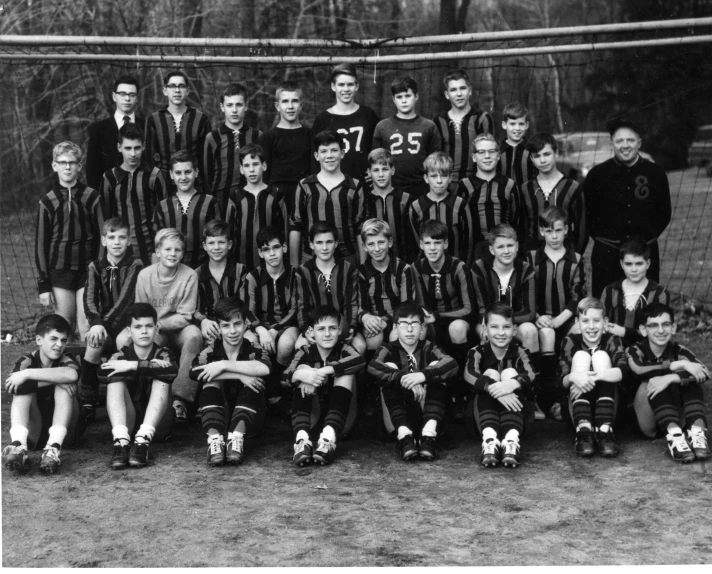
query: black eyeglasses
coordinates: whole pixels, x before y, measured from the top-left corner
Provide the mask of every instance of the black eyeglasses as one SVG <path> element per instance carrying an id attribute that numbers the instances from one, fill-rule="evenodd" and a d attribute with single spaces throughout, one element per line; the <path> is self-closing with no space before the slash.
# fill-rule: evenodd
<path id="1" fill-rule="evenodd" d="M 184 90 L 187 88 L 187 84 L 169 84 L 165 87 L 171 90 Z"/>
<path id="2" fill-rule="evenodd" d="M 118 92 L 114 92 L 116 95 L 122 98 L 127 98 L 131 100 L 137 98 L 138 93 Z"/>

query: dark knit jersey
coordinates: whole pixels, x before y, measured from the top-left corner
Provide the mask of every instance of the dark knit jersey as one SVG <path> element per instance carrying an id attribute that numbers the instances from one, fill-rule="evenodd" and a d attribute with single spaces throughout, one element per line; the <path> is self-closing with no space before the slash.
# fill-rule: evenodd
<path id="1" fill-rule="evenodd" d="M 486 241 L 488 232 L 495 226 L 501 223 L 507 223 L 516 229 L 518 225 L 521 208 L 521 195 L 514 181 L 501 174 L 496 174 L 494 178 L 489 181 L 482 179 L 475 174 L 459 181 L 458 194 L 466 199 L 472 223 L 472 241 L 476 243 L 482 241 Z"/>
<path id="2" fill-rule="evenodd" d="M 444 352 L 440 347 L 428 340 L 420 340 L 411 355 L 409 355 L 399 340 L 385 344 L 378 349 L 375 356 L 368 364 L 367 370 L 383 387 L 399 385 L 403 376 L 411 372 L 419 372 L 425 374 L 425 380 L 424 384 L 443 383 L 448 379 L 456 375 L 458 371 L 458 365 L 455 359 Z M 415 357 L 416 365 L 415 370 L 411 371 L 410 356 Z M 394 368 L 385 363 L 394 363 L 398 368 Z"/>
<path id="3" fill-rule="evenodd" d="M 498 171 L 515 182 L 520 189 L 525 182 L 535 178 L 538 172 L 534 166 L 529 153 L 526 148 L 526 142 L 524 141 L 515 146 L 511 146 L 505 139 L 500 145 L 500 160 L 498 166 Z"/>
<path id="4" fill-rule="evenodd" d="M 436 220 L 446 225 L 448 229 L 448 244 L 447 253 L 466 262 L 474 256 L 473 230 L 471 214 L 466 199 L 457 195 L 455 184 L 451 184 L 446 195 L 436 201 L 430 198 L 428 194 L 424 194 L 411 202 L 409 210 L 410 225 L 414 243 L 418 245 L 420 238 L 420 228 L 423 222 L 430 220 Z"/>
<path id="5" fill-rule="evenodd" d="M 250 313 L 251 328 L 261 326 L 279 331 L 285 328 L 297 325 L 297 307 L 298 303 L 297 292 L 296 269 L 285 263 L 285 269 L 276 280 L 272 278 L 265 267 L 261 266 L 248 273 L 246 277 L 245 301 Z"/>
<path id="6" fill-rule="evenodd" d="M 198 162 L 199 177 L 202 181 L 203 168 L 202 163 L 202 155 L 204 142 L 211 129 L 210 117 L 198 109 L 188 106 L 186 110 L 181 117 L 179 131 L 176 132 L 174 120 L 167 107 L 155 112 L 147 118 L 145 131 L 146 141 L 146 151 L 144 156 L 152 167 L 158 167 L 168 182 L 170 167 L 170 159 L 177 151 L 186 150 L 193 154 Z"/>
<path id="7" fill-rule="evenodd" d="M 472 273 L 477 302 L 479 316 L 484 317 L 485 310 L 492 302 L 501 301 L 513 309 L 514 314 L 513 318 L 515 325 L 536 321 L 536 282 L 534 269 L 527 263 L 519 259 L 514 259 L 513 270 L 506 290 L 502 289 L 499 276 L 494 269 L 493 262 L 478 259 L 472 267 Z"/>
<path id="8" fill-rule="evenodd" d="M 475 296 L 471 279 L 471 275 L 464 262 L 449 255 L 445 255 L 445 260 L 439 272 L 435 272 L 426 258 L 419 259 L 412 265 L 416 292 L 416 303 L 435 316 L 437 321 L 451 321 L 455 319 L 469 320 L 475 313 Z"/>
<path id="9" fill-rule="evenodd" d="M 260 138 L 259 143 L 263 149 L 267 166 L 264 181 L 283 188 L 287 194 L 288 200 L 292 197 L 298 183 L 310 174 L 313 154 L 313 133 L 311 129 L 301 125 L 298 129 L 287 129 L 274 127 L 264 132 Z"/>
<path id="10" fill-rule="evenodd" d="M 391 255 L 411 262 L 418 250 L 417 245 L 413 246 L 411 228 L 409 218 L 409 208 L 411 197 L 408 193 L 393 188 L 384 198 L 376 194 L 372 190 L 366 193 L 364 221 L 375 218 L 387 222 L 390 228 L 393 244 Z"/>
<path id="11" fill-rule="evenodd" d="M 612 158 L 592 168 L 587 177 L 584 185 L 585 189 L 589 231 L 592 238 L 617 246 L 628 237 L 639 236 L 648 241 L 653 241 L 663 232 L 670 222 L 672 213 L 669 185 L 666 173 L 662 167 L 640 156 L 635 165 L 628 167 Z"/>
<path id="12" fill-rule="evenodd" d="M 600 298 L 605 308 L 605 314 L 610 322 L 626 328 L 623 343 L 627 346 L 643 338 L 639 331 L 639 326 L 645 323 L 643 312 L 648 305 L 658 302 L 669 306 L 671 297 L 669 292 L 662 286 L 649 279 L 647 286 L 638 299 L 633 310 L 627 310 L 623 285 L 624 279 L 605 286 Z"/>
<path id="13" fill-rule="evenodd" d="M 219 206 L 216 199 L 211 195 L 196 193 L 191 198 L 186 213 L 182 211 L 181 203 L 176 195 L 172 195 L 161 201 L 157 206 L 154 212 L 153 219 L 154 227 L 156 232 L 164 228 L 176 228 L 185 236 L 185 247 L 182 262 L 194 270 L 208 257 L 202 247 L 203 239 L 203 228 L 207 222 L 219 217 Z"/>
<path id="14" fill-rule="evenodd" d="M 396 116 L 385 119 L 378 123 L 374 132 L 373 149 L 381 147 L 387 149 L 391 152 L 395 168 L 395 173 L 392 179 L 393 186 L 399 188 L 409 188 L 422 182 L 424 173 L 423 162 L 429 154 L 442 149 L 442 142 L 440 134 L 432 121 L 417 115 L 411 119 L 403 119 Z"/>
<path id="15" fill-rule="evenodd" d="M 50 270 L 69 270 L 83 272 L 89 263 L 98 256 L 103 219 L 99 192 L 79 182 L 71 189 L 61 186 L 57 180 L 51 189 L 39 202 L 37 216 L 35 254 L 38 273 L 38 289 L 40 294 L 53 291 L 49 275 Z"/>
<path id="16" fill-rule="evenodd" d="M 569 230 L 567 237 L 577 253 L 583 254 L 588 242 L 588 232 L 586 220 L 586 207 L 583 189 L 572 179 L 562 176 L 546 199 L 537 178 L 528 181 L 522 186 L 521 235 L 520 242 L 527 240 L 543 245 L 544 242 L 539 232 L 538 216 L 546 207 L 555 206 L 564 209 L 568 214 L 569 220 L 568 224 Z"/>
<path id="17" fill-rule="evenodd" d="M 341 163 L 341 168 L 344 173 L 361 180 L 366 176 L 366 172 L 369 167 L 368 156 L 372 149 L 374 131 L 380 119 L 374 110 L 366 106 L 360 105 L 357 111 L 347 115 L 339 115 L 331 113 L 327 110 L 317 115 L 312 126 L 312 132 L 314 136 L 325 130 L 337 132 L 342 138 L 344 142 L 344 157 Z M 312 173 L 319 172 L 319 166 L 315 159 L 312 159 Z"/>
<path id="18" fill-rule="evenodd" d="M 38 399 L 41 403 L 54 403 L 54 389 L 55 385 L 51 385 L 38 389 L 35 383 L 42 382 L 30 379 L 24 382 L 14 394 L 23 395 L 37 393 Z M 37 369 L 46 368 L 42 363 L 39 349 L 22 356 L 16 361 L 12 373 L 28 369 Z M 49 368 L 66 367 L 76 371 L 78 380 L 81 372 L 80 361 L 73 353 L 63 353 L 60 357 L 52 362 Z M 44 421 L 48 424 L 52 421 Z"/>
<path id="19" fill-rule="evenodd" d="M 597 347 L 593 348 L 589 347 L 584 341 L 581 334 L 570 334 L 565 337 L 562 342 L 559 354 L 558 369 L 558 380 L 560 385 L 563 385 L 563 378 L 570 374 L 573 357 L 577 351 L 584 351 L 592 354 L 599 349 L 606 352 L 610 359 L 612 368 L 620 368 L 623 376 L 624 381 L 629 371 L 629 368 L 623 344 L 619 338 L 609 333 L 604 333 Z"/>
<path id="20" fill-rule="evenodd" d="M 130 247 L 124 257 L 115 265 L 111 264 L 106 255 L 101 259 L 91 262 L 87 271 L 87 282 L 83 297 L 85 315 L 91 326 L 99 325 L 104 326 L 111 336 L 115 339 L 121 329 L 127 326 L 128 312 L 134 301 L 138 274 L 143 268 L 143 264 L 140 259 L 134 258 Z"/>
<path id="21" fill-rule="evenodd" d="M 536 312 L 540 315 L 548 315 L 553 318 L 561 314 L 564 310 L 568 310 L 575 315 L 577 307 L 579 301 L 586 296 L 586 275 L 584 258 L 568 246 L 562 258 L 555 263 L 549 258 L 545 251 L 545 246 L 527 253 L 527 262 L 534 269 L 536 281 L 535 291 L 536 295 Z"/>
<path id="22" fill-rule="evenodd" d="M 161 172 L 158 168 L 150 168 L 146 166 L 141 166 L 132 172 L 126 171 L 120 167 L 113 168 L 103 174 L 100 189 L 104 221 L 114 217 L 122 217 L 130 226 L 131 245 L 134 255 L 140 259 L 146 265 L 151 265 L 151 257 L 155 249 L 153 239 L 155 235 L 152 218 L 157 204 L 166 197 L 166 183 Z"/>
<path id="23" fill-rule="evenodd" d="M 344 179 L 332 189 L 328 190 L 323 186 L 316 175 L 311 175 L 300 181 L 296 189 L 295 203 L 290 220 L 290 231 L 297 231 L 301 232 L 303 254 L 311 255 L 312 251 L 309 245 L 309 230 L 317 221 L 327 221 L 336 226 L 338 232 L 336 257 L 339 258 L 357 255 L 358 249 L 357 241 L 364 218 L 364 206 L 365 200 L 362 182 L 344 173 Z"/>
<path id="24" fill-rule="evenodd" d="M 312 259 L 300 266 L 296 273 L 298 304 L 298 323 L 301 330 L 305 331 L 308 325 L 310 312 L 316 307 L 322 305 L 331 305 L 342 314 L 348 326 L 356 330 L 358 323 L 358 314 L 361 307 L 358 283 L 358 275 L 356 267 L 344 259 L 337 260 L 331 271 L 328 284 L 326 278 L 316 265 L 316 260 Z"/>
<path id="25" fill-rule="evenodd" d="M 236 132 L 223 124 L 218 129 L 214 130 L 207 135 L 204 141 L 202 159 L 203 174 L 206 185 L 206 192 L 216 197 L 220 205 L 222 217 L 226 216 L 227 202 L 230 192 L 246 184 L 246 179 L 240 172 L 239 152 L 245 145 L 256 144 L 261 136 L 261 132 L 256 129 L 244 126 Z"/>
<path id="26" fill-rule="evenodd" d="M 372 260 L 369 256 L 364 263 L 358 267 L 361 308 L 359 315 L 360 320 L 366 313 L 374 315 L 387 320 L 392 320 L 393 313 L 396 307 L 401 303 L 409 301 L 415 301 L 415 287 L 412 269 L 410 265 L 395 257 L 391 257 L 388 266 L 385 271 L 381 272 L 374 267 Z"/>
<path id="27" fill-rule="evenodd" d="M 334 368 L 334 377 L 354 374 L 362 370 L 365 365 L 365 359 L 347 342 L 338 342 L 323 360 L 316 344 L 306 345 L 298 349 L 290 364 L 285 370 L 281 377 L 282 382 L 297 386 L 301 383 L 292 381 L 293 374 L 301 364 L 317 369 L 329 366 Z"/>
<path id="28" fill-rule="evenodd" d="M 448 112 L 437 115 L 433 120 L 442 140 L 442 150 L 453 160 L 452 181 L 459 181 L 471 176 L 477 171 L 472 157 L 471 148 L 472 143 L 478 135 L 485 133 L 494 134 L 494 124 L 491 114 L 478 109 L 472 108 L 459 123 L 452 120 Z"/>
<path id="29" fill-rule="evenodd" d="M 206 318 L 215 320 L 214 309 L 215 304 L 221 299 L 236 296 L 245 302 L 245 280 L 249 269 L 241 263 L 237 263 L 228 257 L 225 268 L 219 284 L 214 278 L 209 269 L 209 262 L 203 263 L 196 271 L 198 278 L 198 307 L 194 314 L 194 318 L 199 322 Z"/>
<path id="30" fill-rule="evenodd" d="M 629 366 L 639 382 L 647 382 L 652 378 L 676 373 L 680 378 L 680 384 L 685 385 L 698 382 L 695 378 L 684 369 L 670 370 L 670 364 L 676 361 L 685 360 L 693 363 L 702 364 L 696 357 L 692 351 L 682 345 L 672 341 L 667 344 L 660 356 L 656 355 L 651 348 L 648 339 L 643 339 L 626 348 L 626 354 Z"/>
<path id="31" fill-rule="evenodd" d="M 529 397 L 533 396 L 536 388 L 536 375 L 532 366 L 528 351 L 515 341 L 511 341 L 502 359 L 497 358 L 489 342 L 481 344 L 469 350 L 464 375 L 465 381 L 473 386 L 473 392 L 480 394 L 488 393 L 489 386 L 498 382 L 483 373 L 491 369 L 501 374 L 505 369 L 511 368 L 517 371 L 517 376 L 513 379 L 519 382 L 523 394 Z"/>
<path id="32" fill-rule="evenodd" d="M 228 220 L 234 229 L 233 236 L 233 253 L 237 261 L 245 264 L 250 270 L 260 265 L 259 250 L 256 240 L 256 236 L 261 229 L 267 226 L 273 226 L 281 230 L 288 237 L 288 217 L 286 204 L 283 191 L 275 186 L 270 185 L 255 195 L 241 187 L 230 192 L 230 199 L 234 205 L 234 213 L 231 213 Z"/>
<path id="33" fill-rule="evenodd" d="M 99 368 L 100 378 L 105 379 L 108 384 L 121 382 L 126 384 L 132 403 L 147 403 L 150 397 L 153 382 L 156 381 L 171 384 L 178 374 L 178 364 L 172 352 L 167 348 L 161 346 L 154 342 L 146 360 L 138 358 L 134 345 L 130 344 L 124 347 L 112 356 L 110 360 L 138 361 L 137 369 L 116 374 L 107 378 L 101 375 L 103 369 Z M 169 362 L 168 366 L 159 366 L 151 361 L 155 359 Z"/>
<path id="34" fill-rule="evenodd" d="M 216 340 L 209 344 L 194 358 L 190 372 L 190 378 L 195 381 L 204 382 L 197 377 L 204 371 L 195 367 L 203 366 L 218 361 L 229 360 L 221 338 L 217 338 Z M 272 365 L 268 353 L 258 345 L 254 345 L 244 337 L 238 350 L 236 361 L 257 361 L 264 364 L 272 372 Z M 238 382 L 238 375 L 234 373 L 234 381 Z M 224 380 L 221 382 L 228 382 L 228 380 Z"/>

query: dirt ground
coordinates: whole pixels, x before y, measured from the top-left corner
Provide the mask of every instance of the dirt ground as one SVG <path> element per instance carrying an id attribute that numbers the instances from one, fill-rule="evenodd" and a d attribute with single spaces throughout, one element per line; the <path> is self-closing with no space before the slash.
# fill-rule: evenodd
<path id="1" fill-rule="evenodd" d="M 199 431 L 178 430 L 169 443 L 152 445 L 150 467 L 120 471 L 110 470 L 111 438 L 106 410 L 100 408 L 98 420 L 88 429 L 79 448 L 63 450 L 61 473 L 47 477 L 38 472 L 36 461 L 29 472 L 19 476 L 2 469 L 2 565 L 8 567 L 401 566 L 451 566 L 701 564 L 712 562 L 712 528 L 708 522 L 712 499 L 712 463 L 696 463 L 684 466 L 671 462 L 663 439 L 646 441 L 627 429 L 620 432 L 622 454 L 616 459 L 578 459 L 573 451 L 571 431 L 561 423 L 537 422 L 523 442 L 524 465 L 518 469 L 484 469 L 479 466 L 479 446 L 462 426 L 453 425 L 441 439 L 441 458 L 435 462 L 402 463 L 395 457 L 393 444 L 381 442 L 374 418 L 360 420 L 354 437 L 340 443 L 334 466 L 295 468 L 291 461 L 291 435 L 287 419 L 270 417 L 260 437 L 247 443 L 248 460 L 240 467 L 208 468 L 205 462 L 205 442 Z M 16 358 L 28 347 L 2 345 L 2 381 L 7 377 Z M 2 391 L 2 443 L 8 444 L 10 397 Z M 698 338 L 687 343 L 709 364 L 711 356 L 709 341 Z M 705 392 L 708 412 L 712 403 L 710 384 Z"/>

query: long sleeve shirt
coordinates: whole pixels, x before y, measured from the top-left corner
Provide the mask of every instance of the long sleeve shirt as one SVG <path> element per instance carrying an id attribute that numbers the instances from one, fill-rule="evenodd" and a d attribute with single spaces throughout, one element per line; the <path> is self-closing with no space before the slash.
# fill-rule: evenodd
<path id="1" fill-rule="evenodd" d="M 263 326 L 267 329 L 274 329 L 278 331 L 288 327 L 297 325 L 297 308 L 298 302 L 296 272 L 295 268 L 285 264 L 285 269 L 275 281 L 264 266 L 253 270 L 246 276 L 245 301 L 248 307 L 250 315 L 251 327 Z"/>
<path id="2" fill-rule="evenodd" d="M 198 278 L 196 272 L 183 264 L 179 264 L 175 276 L 167 280 L 160 278 L 158 274 L 159 264 L 154 264 L 144 269 L 139 273 L 136 288 L 136 302 L 145 302 L 150 304 L 156 309 L 161 330 L 172 331 L 179 331 L 190 324 L 197 307 L 198 299 Z"/>
<path id="3" fill-rule="evenodd" d="M 245 280 L 248 273 L 247 267 L 241 263 L 237 263 L 228 257 L 223 274 L 219 282 L 214 279 L 209 267 L 209 262 L 202 264 L 196 271 L 198 279 L 198 308 L 193 316 L 199 323 L 207 318 L 215 321 L 214 306 L 220 299 L 237 296 L 245 302 Z"/>
<path id="4" fill-rule="evenodd" d="M 383 387 L 399 385 L 403 376 L 411 372 L 420 372 L 424 374 L 426 379 L 424 384 L 443 383 L 448 379 L 456 375 L 458 371 L 458 365 L 454 358 L 448 355 L 439 347 L 430 341 L 423 340 L 418 343 L 411 356 L 399 341 L 385 344 L 378 349 L 374 358 L 369 362 L 367 370 Z M 410 356 L 415 357 L 416 365 L 415 370 L 411 371 Z M 385 363 L 393 363 L 398 367 L 394 368 Z"/>
<path id="5" fill-rule="evenodd" d="M 544 246 L 527 254 L 527 261 L 534 270 L 535 274 L 536 311 L 538 315 L 547 315 L 555 317 L 561 314 L 564 310 L 568 310 L 575 315 L 578 303 L 586 294 L 586 275 L 584 258 L 568 246 L 563 257 L 555 263 L 547 256 Z"/>
<path id="6" fill-rule="evenodd" d="M 507 287 L 502 287 L 500 277 L 494 269 L 493 263 L 479 259 L 472 268 L 472 274 L 474 281 L 479 316 L 484 318 L 485 308 L 495 301 L 502 301 L 513 309 L 515 325 L 536 321 L 536 286 L 535 271 L 529 264 L 518 259 L 514 260 L 513 269 Z"/>
<path id="7" fill-rule="evenodd" d="M 27 369 L 36 369 L 45 368 L 42 362 L 39 349 L 22 356 L 16 361 L 12 373 Z M 80 361 L 73 353 L 63 353 L 58 359 L 52 362 L 49 368 L 67 367 L 77 372 L 77 380 L 79 380 L 81 370 Z M 32 380 L 28 380 L 20 386 L 15 394 L 22 395 L 38 393 L 37 383 L 42 381 Z M 52 387 L 39 389 L 39 393 L 45 394 L 46 398 L 53 401 L 54 393 Z"/>
<path id="8" fill-rule="evenodd" d="M 396 307 L 401 303 L 415 300 L 415 285 L 411 266 L 397 258 L 391 257 L 388 267 L 382 272 L 375 268 L 369 256 L 363 265 L 358 266 L 361 307 L 359 314 L 359 320 L 367 313 L 388 320 L 392 320 L 393 313 Z"/>
<path id="9" fill-rule="evenodd" d="M 647 382 L 654 377 L 676 374 L 680 377 L 680 384 L 685 385 L 696 383 L 696 379 L 689 374 L 684 368 L 673 371 L 669 368 L 673 361 L 687 360 L 693 363 L 702 364 L 690 350 L 674 341 L 668 343 L 659 357 L 651 349 L 648 339 L 644 339 L 626 348 L 626 354 L 630 369 L 640 382 Z"/>
<path id="10" fill-rule="evenodd" d="M 442 150 L 450 156 L 453 161 L 452 181 L 460 181 L 473 175 L 476 171 L 471 151 L 471 144 L 477 136 L 484 133 L 494 134 L 494 122 L 490 113 L 473 108 L 459 121 L 452 120 L 448 112 L 437 115 L 433 120 L 442 140 Z"/>
<path id="11" fill-rule="evenodd" d="M 471 275 L 465 263 L 456 258 L 446 255 L 444 263 L 438 272 L 434 271 L 429 261 L 424 257 L 413 264 L 413 271 L 416 294 L 415 302 L 429 312 L 434 314 L 437 320 L 451 321 L 455 319 L 468 320 L 474 315 L 475 296 L 471 279 Z"/>
<path id="12" fill-rule="evenodd" d="M 334 368 L 334 377 L 339 377 L 345 375 L 355 374 L 363 369 L 365 365 L 365 359 L 349 343 L 337 343 L 331 350 L 326 359 L 322 359 L 320 352 L 316 344 L 307 345 L 298 349 L 290 364 L 284 372 L 281 380 L 294 386 L 298 386 L 299 382 L 294 382 L 292 378 L 295 372 L 300 365 L 306 365 L 313 368 L 320 368 L 330 366 Z"/>
<path id="13" fill-rule="evenodd" d="M 228 359 L 221 337 L 206 346 L 194 359 L 189 375 L 192 380 L 202 382 L 198 377 L 202 373 L 202 369 L 195 368 L 215 362 Z M 243 338 L 239 348 L 236 361 L 240 362 L 253 361 L 257 361 L 265 365 L 272 372 L 272 365 L 267 351 Z M 235 381 L 238 381 L 238 375 L 235 375 Z"/>
<path id="14" fill-rule="evenodd" d="M 562 342 L 559 354 L 558 369 L 558 382 L 563 388 L 563 379 L 571 373 L 571 368 L 573 357 L 577 351 L 585 351 L 591 354 L 597 350 L 601 350 L 607 353 L 611 361 L 612 368 L 620 368 L 623 376 L 622 381 L 625 381 L 630 369 L 628 363 L 624 347 L 620 339 L 609 333 L 604 333 L 597 347 L 591 348 L 584 342 L 581 334 L 570 334 L 565 337 Z"/>
<path id="15" fill-rule="evenodd" d="M 111 357 L 111 360 L 137 361 L 137 369 L 116 374 L 106 378 L 106 383 L 123 382 L 140 378 L 145 378 L 171 384 L 176 377 L 178 372 L 178 364 L 172 352 L 168 349 L 159 345 L 154 342 L 150 352 L 146 359 L 140 359 L 136 353 L 135 346 L 130 344 L 122 348 Z M 168 366 L 161 366 L 152 362 L 154 359 L 168 362 Z"/>
<path id="16" fill-rule="evenodd" d="M 414 246 L 409 217 L 409 208 L 412 197 L 407 193 L 394 188 L 384 197 L 376 194 L 372 191 L 366 192 L 365 205 L 365 211 L 363 220 L 376 219 L 386 222 L 390 227 L 393 244 L 391 255 L 411 263 L 418 251 L 417 242 Z"/>
<path id="17" fill-rule="evenodd" d="M 492 228 L 501 223 L 507 223 L 516 229 L 518 227 L 521 208 L 521 197 L 520 192 L 514 181 L 501 174 L 497 174 L 490 181 L 482 180 L 476 174 L 459 181 L 458 194 L 466 199 L 471 218 L 472 232 L 472 239 L 475 243 L 487 240 L 487 234 Z M 470 265 L 475 262 L 471 260 Z M 470 250 L 474 253 L 474 249 Z"/>
<path id="18" fill-rule="evenodd" d="M 483 373 L 491 369 L 501 374 L 505 369 L 511 368 L 517 371 L 517 376 L 513 379 L 519 382 L 523 395 L 532 398 L 536 389 L 536 375 L 532 366 L 528 351 L 516 342 L 512 340 L 502 360 L 496 357 L 490 343 L 484 343 L 473 348 L 468 353 L 466 367 L 464 373 L 464 380 L 472 386 L 475 393 L 482 394 L 487 393 L 489 386 L 497 382 Z"/>
<path id="19" fill-rule="evenodd" d="M 515 146 L 510 145 L 505 139 L 500 145 L 500 160 L 498 166 L 498 171 L 515 182 L 520 189 L 524 183 L 535 178 L 538 172 L 534 166 L 524 140 Z"/>

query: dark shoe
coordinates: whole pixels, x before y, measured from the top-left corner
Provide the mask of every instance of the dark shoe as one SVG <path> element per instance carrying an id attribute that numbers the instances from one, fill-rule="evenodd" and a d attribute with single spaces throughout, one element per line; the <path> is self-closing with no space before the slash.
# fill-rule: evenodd
<path id="1" fill-rule="evenodd" d="M 148 459 L 148 455 L 149 443 L 140 443 L 134 442 L 130 449 L 129 462 L 130 467 L 142 467 L 147 465 Z"/>
<path id="2" fill-rule="evenodd" d="M 116 470 L 126 468 L 129 463 L 129 457 L 131 446 L 127 444 L 128 445 L 123 445 L 118 441 L 114 442 L 113 451 L 111 462 L 111 468 Z"/>
<path id="3" fill-rule="evenodd" d="M 702 432 L 694 433 L 688 430 L 688 436 L 689 444 L 697 460 L 706 460 L 712 457 L 712 453 L 709 448 L 707 439 L 704 429 Z"/>
<path id="4" fill-rule="evenodd" d="M 592 430 L 584 427 L 576 432 L 575 441 L 575 450 L 577 455 L 584 457 L 588 457 L 593 456 L 596 452 L 596 446 L 594 436 Z"/>
<path id="5" fill-rule="evenodd" d="M 244 458 L 244 436 L 236 436 L 228 441 L 226 451 L 226 462 L 232 464 L 239 464 L 243 462 Z"/>
<path id="6" fill-rule="evenodd" d="M 495 467 L 499 464 L 501 456 L 500 441 L 495 438 L 490 438 L 492 439 L 483 440 L 482 445 L 482 453 L 481 464 L 485 467 Z"/>
<path id="7" fill-rule="evenodd" d="M 53 474 L 57 472 L 61 463 L 59 456 L 61 448 L 53 446 L 46 446 L 43 451 L 40 461 L 40 471 L 46 474 Z"/>
<path id="8" fill-rule="evenodd" d="M 503 466 L 507 467 L 516 468 L 521 464 L 520 447 L 519 442 L 514 440 L 507 440 L 502 442 L 503 449 L 504 451 L 501 462 Z"/>
<path id="9" fill-rule="evenodd" d="M 596 434 L 596 440 L 600 454 L 605 457 L 616 457 L 620 451 L 614 434 L 612 430 L 606 432 L 598 431 Z"/>
<path id="10" fill-rule="evenodd" d="M 396 449 L 402 461 L 408 461 L 418 456 L 418 448 L 412 434 L 410 434 L 396 441 Z"/>
<path id="11" fill-rule="evenodd" d="M 677 462 L 684 463 L 692 462 L 696 459 L 695 454 L 690 447 L 683 434 L 667 434 L 666 438 L 667 440 L 669 450 L 673 460 Z"/>
<path id="12" fill-rule="evenodd" d="M 97 407 L 97 401 L 92 399 L 88 399 L 82 402 L 81 407 L 80 417 L 83 417 L 87 424 L 88 424 L 94 421 L 96 417 Z"/>
<path id="13" fill-rule="evenodd" d="M 29 464 L 27 449 L 22 446 L 19 442 L 8 445 L 4 448 L 2 454 L 2 458 L 4 465 L 8 470 L 15 471 L 20 470 Z"/>
<path id="14" fill-rule="evenodd" d="M 314 452 L 313 457 L 314 461 L 324 465 L 332 464 L 335 458 L 335 454 L 336 444 L 328 439 L 321 439 L 320 437 L 317 448 Z"/>
<path id="15" fill-rule="evenodd" d="M 420 440 L 419 449 L 419 456 L 426 460 L 435 460 L 438 456 L 436 444 L 436 438 L 429 436 L 422 436 Z"/>
<path id="16" fill-rule="evenodd" d="M 312 461 L 313 451 L 313 446 L 310 440 L 304 440 L 304 439 L 294 444 L 294 451 L 293 462 L 300 467 Z"/>
<path id="17" fill-rule="evenodd" d="M 174 411 L 174 421 L 176 424 L 183 425 L 187 423 L 188 415 L 187 407 L 183 401 L 177 399 L 173 401 L 172 407 Z"/>
<path id="18" fill-rule="evenodd" d="M 208 448 L 207 459 L 208 464 L 212 466 L 218 466 L 224 464 L 225 460 L 226 450 L 225 443 L 222 435 L 215 434 L 210 440 Z"/>

